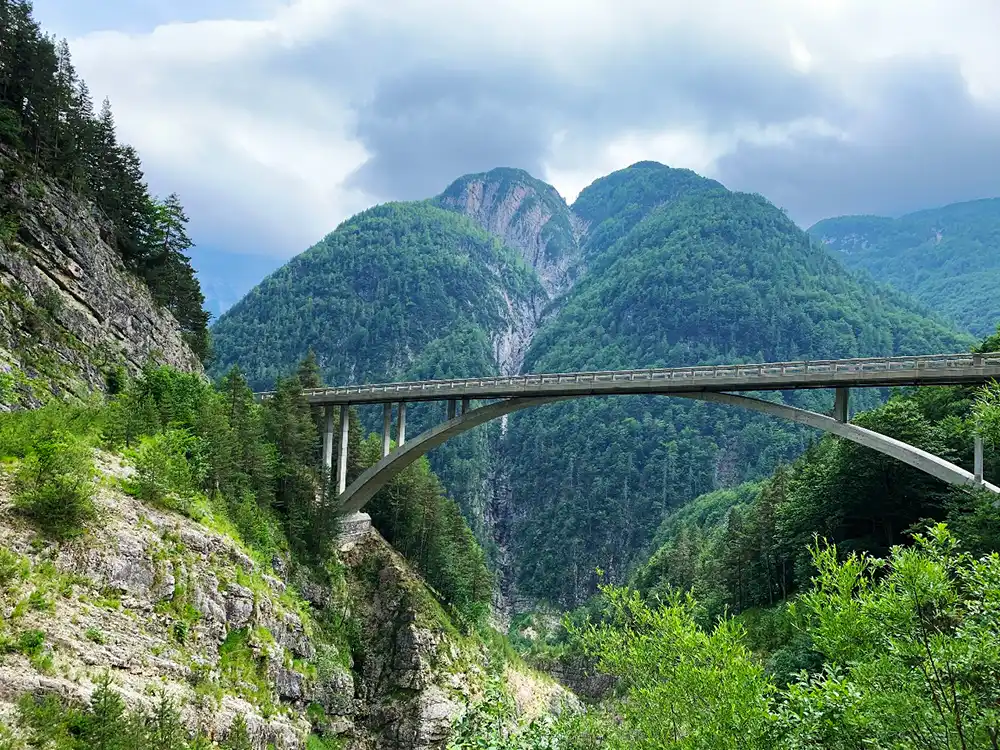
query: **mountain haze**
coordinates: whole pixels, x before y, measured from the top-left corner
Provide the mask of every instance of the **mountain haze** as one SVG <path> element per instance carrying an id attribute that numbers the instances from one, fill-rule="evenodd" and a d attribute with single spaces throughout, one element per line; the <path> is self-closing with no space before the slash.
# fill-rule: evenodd
<path id="1" fill-rule="evenodd" d="M 842 261 L 849 267 L 867 270 L 877 279 L 911 294 L 931 308 L 948 316 L 962 328 L 980 336 L 992 333 L 1000 320 L 1000 300 L 996 297 L 1000 284 L 1000 197 L 953 204 L 893 218 L 877 216 L 843 216 L 820 221 L 809 229 L 810 234 L 842 254 Z"/>

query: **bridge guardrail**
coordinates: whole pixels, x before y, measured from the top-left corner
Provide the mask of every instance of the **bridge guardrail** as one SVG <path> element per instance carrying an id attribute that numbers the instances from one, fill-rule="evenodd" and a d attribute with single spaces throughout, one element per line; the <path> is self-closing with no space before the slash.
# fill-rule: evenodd
<path id="1" fill-rule="evenodd" d="M 417 393 L 424 395 L 433 394 L 446 398 L 456 391 L 474 388 L 483 390 L 548 384 L 669 381 L 708 381 L 720 378 L 781 378 L 813 374 L 866 373 L 918 370 L 963 369 L 982 367 L 1000 367 L 1000 353 L 969 354 L 965 354 L 799 361 L 775 363 L 719 365 L 700 365 L 676 368 L 649 368 L 620 371 L 599 371 L 560 373 L 530 373 L 525 375 L 429 381 L 355 385 L 307 390 L 308 396 L 333 398 L 358 394 L 393 394 L 402 396 Z M 258 395 L 266 399 L 272 392 L 266 392 Z"/>

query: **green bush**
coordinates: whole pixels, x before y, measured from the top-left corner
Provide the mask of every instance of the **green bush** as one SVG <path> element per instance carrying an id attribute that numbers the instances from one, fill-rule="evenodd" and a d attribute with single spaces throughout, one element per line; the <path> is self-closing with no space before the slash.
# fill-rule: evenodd
<path id="1" fill-rule="evenodd" d="M 65 432 L 52 431 L 40 439 L 18 468 L 15 478 L 14 499 L 16 507 L 35 522 L 44 532 L 60 540 L 82 533 L 85 523 L 95 516 L 95 508 L 93 502 L 95 472 L 91 447 L 84 441 Z"/>
<path id="2" fill-rule="evenodd" d="M 198 440 L 184 430 L 171 429 L 155 435 L 144 437 L 138 447 L 127 454 L 133 463 L 136 471 L 136 475 L 125 483 L 127 492 L 144 501 L 180 510 L 186 510 L 197 487 L 198 469 L 196 458 L 198 449 Z"/>
<path id="3" fill-rule="evenodd" d="M 52 433 L 59 432 L 94 444 L 104 421 L 104 409 L 95 402 L 79 405 L 72 405 L 55 400 L 38 409 L 0 414 L 0 458 L 24 458 L 33 452 L 34 447 Z"/>

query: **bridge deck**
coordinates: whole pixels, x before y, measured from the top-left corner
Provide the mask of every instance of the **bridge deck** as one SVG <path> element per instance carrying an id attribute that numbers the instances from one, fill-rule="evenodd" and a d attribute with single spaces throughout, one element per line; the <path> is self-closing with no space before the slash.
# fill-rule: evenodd
<path id="1" fill-rule="evenodd" d="M 978 355 L 963 354 L 852 359 L 594 372 L 535 374 L 516 376 L 344 386 L 307 390 L 307 398 L 313 404 L 351 404 L 428 401 L 468 397 L 475 399 L 501 399 L 520 397 L 650 394 L 787 390 L 846 387 L 880 387 L 914 385 L 980 384 L 1000 377 L 1000 353 Z M 271 392 L 259 394 L 267 399 Z"/>

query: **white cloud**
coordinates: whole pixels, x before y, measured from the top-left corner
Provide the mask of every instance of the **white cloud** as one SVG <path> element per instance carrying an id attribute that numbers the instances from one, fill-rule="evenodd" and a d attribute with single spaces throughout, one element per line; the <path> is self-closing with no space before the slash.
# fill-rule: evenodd
<path id="1" fill-rule="evenodd" d="M 524 112 L 524 120 L 496 127 L 538 127 L 541 153 L 526 153 L 524 159 L 570 199 L 595 177 L 645 158 L 716 175 L 720 161 L 743 145 L 779 144 L 817 135 L 847 140 L 858 114 L 880 106 L 868 81 L 870 67 L 886 59 L 907 55 L 954 56 L 972 94 L 982 102 L 1000 102 L 1000 44 L 1000 5 L 993 0 L 701 0 L 496 0 L 488 4 L 461 0 L 295 0 L 275 7 L 268 17 L 205 21 L 162 25 L 145 34 L 102 31 L 71 41 L 75 62 L 96 96 L 110 95 L 123 137 L 139 149 L 154 187 L 175 188 L 187 199 L 194 230 L 245 249 L 285 256 L 298 251 L 352 213 L 391 194 L 368 195 L 349 177 L 380 150 L 378 140 L 359 131 L 359 114 L 380 101 L 393 125 L 383 137 L 404 138 L 408 122 L 430 129 L 419 89 L 406 89 L 406 76 L 416 70 L 471 71 L 500 81 L 512 69 L 520 72 L 502 101 L 482 111 Z M 466 99 L 479 91 L 473 78 L 471 93 L 447 102 L 448 91 L 433 90 L 442 111 L 461 118 Z M 403 171 L 451 161 L 429 152 L 411 163 L 385 166 Z M 759 66 L 761 90 L 726 89 L 726 77 L 747 82 Z M 484 142 L 506 136 L 477 124 L 473 134 Z M 424 132 L 419 149 L 449 148 L 447 130 L 439 146 Z M 390 103 L 377 98 L 391 81 L 403 81 Z M 822 110 L 826 101 L 855 111 L 853 117 Z M 407 143 L 399 143 L 392 158 L 406 157 Z M 704 80 L 718 83 L 718 91 L 702 90 Z M 801 101 L 816 90 L 816 102 Z M 484 153 L 512 153 L 499 147 Z"/>

